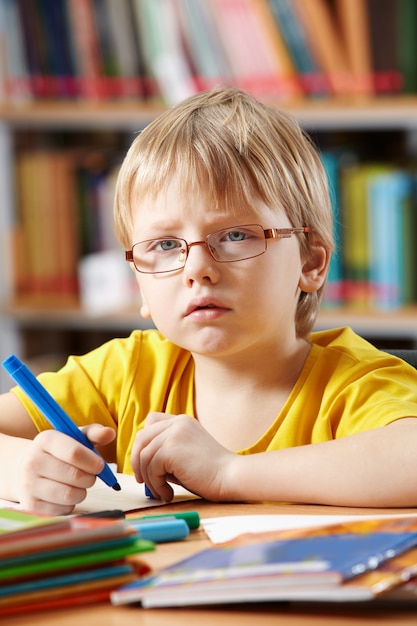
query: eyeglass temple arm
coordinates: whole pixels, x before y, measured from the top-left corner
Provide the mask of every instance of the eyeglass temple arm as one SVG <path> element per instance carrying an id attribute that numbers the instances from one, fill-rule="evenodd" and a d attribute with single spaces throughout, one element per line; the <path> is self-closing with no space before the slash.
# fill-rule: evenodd
<path id="1" fill-rule="evenodd" d="M 271 238 L 288 238 L 295 234 L 301 234 L 310 232 L 310 227 L 299 227 L 297 228 L 282 228 L 280 229 L 272 228 L 264 230 L 265 237 L 266 239 Z"/>

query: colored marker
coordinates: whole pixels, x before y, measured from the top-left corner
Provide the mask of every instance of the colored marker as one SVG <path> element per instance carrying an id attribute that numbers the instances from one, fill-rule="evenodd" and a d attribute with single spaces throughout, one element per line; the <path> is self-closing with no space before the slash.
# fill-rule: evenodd
<path id="1" fill-rule="evenodd" d="M 75 424 L 67 414 L 41 384 L 25 364 L 23 364 L 17 356 L 11 354 L 2 364 L 9 374 L 39 409 L 54 429 L 71 437 L 100 456 L 92 444 L 79 428 Z M 118 492 L 121 488 L 116 478 L 109 466 L 105 463 L 104 469 L 98 475 L 103 482 Z"/>
<path id="2" fill-rule="evenodd" d="M 157 520 L 135 520 L 127 519 L 128 524 L 136 530 L 141 538 L 158 543 L 176 541 L 184 539 L 189 535 L 190 530 L 185 520 L 166 516 L 161 516 L 161 518 Z"/>
<path id="3" fill-rule="evenodd" d="M 184 520 L 187 524 L 190 530 L 194 530 L 200 527 L 200 517 L 197 511 L 187 511 L 185 512 L 171 513 L 167 514 L 153 515 L 147 515 L 136 518 L 137 517 L 129 517 L 127 521 L 136 521 L 159 520 L 165 518 L 174 518 Z"/>
<path id="4" fill-rule="evenodd" d="M 150 499 L 155 499 L 149 487 L 145 484 L 145 496 L 149 498 Z"/>

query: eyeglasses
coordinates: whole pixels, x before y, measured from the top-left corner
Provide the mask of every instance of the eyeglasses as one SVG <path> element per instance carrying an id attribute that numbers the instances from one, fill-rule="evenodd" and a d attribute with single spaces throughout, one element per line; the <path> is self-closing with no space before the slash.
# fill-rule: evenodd
<path id="1" fill-rule="evenodd" d="M 133 245 L 131 250 L 125 251 L 126 261 L 133 263 L 136 270 L 141 273 L 150 274 L 173 272 L 182 269 L 185 265 L 191 247 L 197 245 L 206 245 L 209 252 L 215 261 L 222 263 L 241 261 L 262 255 L 267 249 L 266 239 L 273 239 L 288 238 L 295 234 L 309 233 L 309 227 L 290 228 L 274 228 L 264 229 L 260 224 L 249 224 L 236 226 L 211 233 L 203 240 L 190 243 L 181 238 L 173 237 L 164 237 L 142 241 Z"/>

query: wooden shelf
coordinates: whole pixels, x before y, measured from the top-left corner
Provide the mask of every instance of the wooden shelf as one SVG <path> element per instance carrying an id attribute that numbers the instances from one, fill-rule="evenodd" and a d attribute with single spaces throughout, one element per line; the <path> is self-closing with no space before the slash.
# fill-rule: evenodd
<path id="1" fill-rule="evenodd" d="M 92 315 L 87 313 L 77 305 L 68 308 L 49 306 L 45 308 L 30 305 L 16 306 L 11 305 L 4 308 L 2 312 L 3 316 L 14 320 L 20 327 L 33 329 L 42 328 L 69 330 L 92 330 L 121 331 L 128 332 L 136 328 L 144 329 L 154 327 L 151 321 L 141 318 L 139 311 L 139 305 L 136 309 L 122 310 L 114 313 L 102 315 Z"/>
<path id="2" fill-rule="evenodd" d="M 165 105 L 159 101 L 142 102 L 136 101 L 98 102 L 68 101 L 47 101 L 49 102 L 0 103 L 0 121 L 16 127 L 25 127 L 54 128 L 61 127 L 131 129 L 145 125 L 166 109 Z M 304 127 L 310 127 L 316 130 L 355 129 L 417 129 L 417 96 L 367 98 L 361 97 L 287 101 L 268 101 L 273 105 L 292 112 Z"/>
<path id="3" fill-rule="evenodd" d="M 26 306 L 10 306 L 3 310 L 3 315 L 14 320 L 19 326 L 27 328 L 48 328 L 68 330 L 81 329 L 86 330 L 93 329 L 121 331 L 128 332 L 136 328 L 144 329 L 154 327 L 151 322 L 140 317 L 139 308 L 135 308 L 101 316 L 89 315 L 79 307 L 65 308 L 50 307 L 46 308 Z M 386 312 L 340 308 L 321 311 L 316 326 L 317 330 L 346 326 L 350 326 L 361 336 L 411 340 L 417 343 L 417 307 L 409 307 L 396 311 Z"/>
<path id="4" fill-rule="evenodd" d="M 334 328 L 344 326 L 350 326 L 359 334 L 366 337 L 374 337 L 394 339 L 406 339 L 414 341 L 417 346 L 417 306 L 411 306 L 399 310 L 386 312 L 382 311 L 356 310 L 345 308 L 326 310 L 322 310 L 315 328 L 319 329 Z"/>

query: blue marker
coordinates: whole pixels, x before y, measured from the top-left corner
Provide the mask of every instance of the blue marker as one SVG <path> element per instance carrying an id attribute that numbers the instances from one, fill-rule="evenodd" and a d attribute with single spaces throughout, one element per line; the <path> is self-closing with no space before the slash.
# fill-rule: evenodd
<path id="1" fill-rule="evenodd" d="M 5 369 L 44 415 L 54 429 L 68 435 L 88 448 L 99 454 L 92 444 L 60 406 L 39 382 L 26 365 L 21 362 L 15 355 L 10 355 L 2 364 Z M 121 488 L 109 466 L 106 463 L 104 468 L 98 476 L 109 486 L 115 490 L 120 492 Z"/>
<path id="2" fill-rule="evenodd" d="M 181 540 L 186 538 L 191 533 L 187 522 L 183 519 L 167 516 L 161 516 L 161 518 L 155 519 L 127 519 L 128 524 L 134 527 L 139 534 L 140 537 L 156 543 L 161 543 Z"/>

